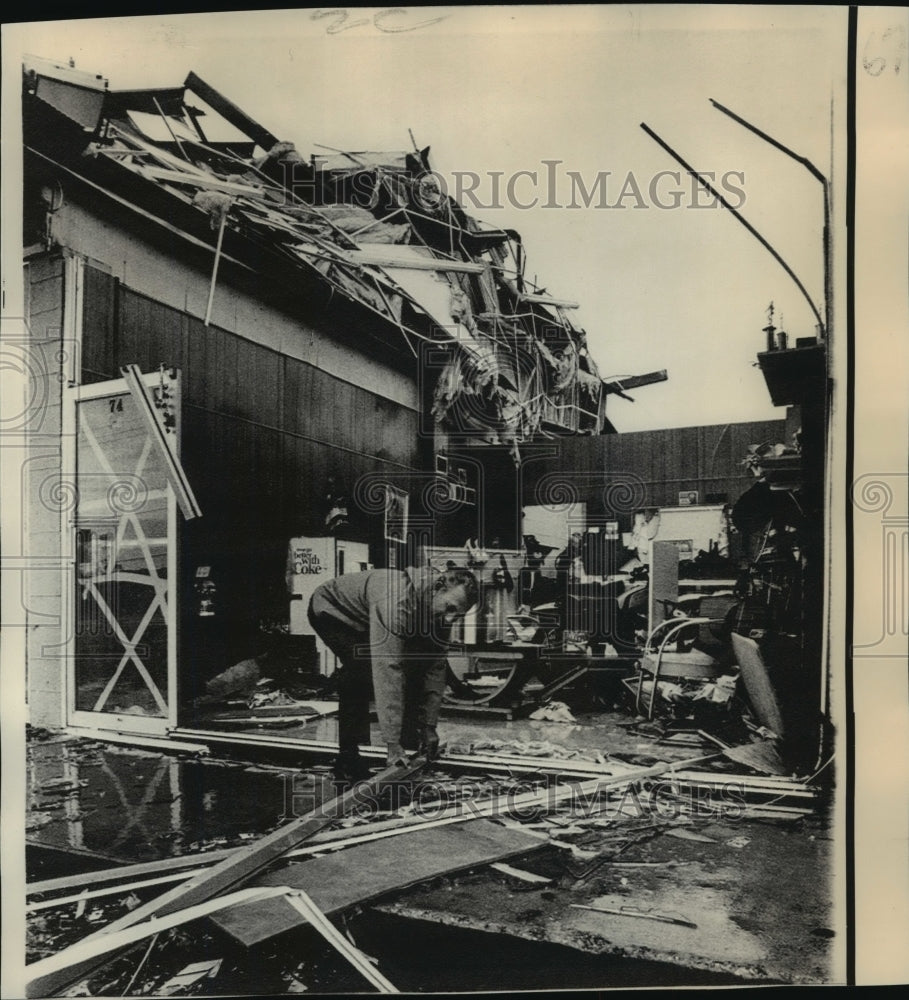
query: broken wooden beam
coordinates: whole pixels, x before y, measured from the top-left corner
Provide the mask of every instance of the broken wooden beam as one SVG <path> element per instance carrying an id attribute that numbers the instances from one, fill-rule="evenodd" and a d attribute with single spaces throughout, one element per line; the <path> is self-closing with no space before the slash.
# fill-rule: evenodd
<path id="1" fill-rule="evenodd" d="M 166 858 L 156 861 L 87 872 L 26 884 L 26 894 L 30 897 L 46 893 L 73 890 L 89 884 L 98 886 L 109 882 L 114 892 L 154 884 L 153 879 L 166 872 L 175 879 L 191 877 L 234 853 L 237 848 L 225 848 L 207 852 Z M 315 852 L 320 849 L 331 850 L 414 829 L 469 821 L 477 815 L 466 812 L 460 816 L 454 815 L 430 820 L 407 817 L 398 817 L 335 830 L 325 830 L 308 839 L 309 847 L 291 850 L 287 855 L 288 859 Z M 68 901 L 68 897 L 59 897 L 34 906 L 30 909 L 46 908 L 52 904 L 63 905 Z M 149 882 L 139 882 L 145 876 L 150 876 Z"/>
<path id="2" fill-rule="evenodd" d="M 310 837 L 308 846 L 289 850 L 286 855 L 288 859 L 312 854 L 324 850 L 337 850 L 416 831 L 463 823 L 482 817 L 499 817 L 511 810 L 554 806 L 576 797 L 590 804 L 595 793 L 663 773 L 673 767 L 689 765 L 705 758 L 697 758 L 675 764 L 661 764 L 645 769 L 632 769 L 619 775 L 610 775 L 608 783 L 602 777 L 579 784 L 566 784 L 559 788 L 548 788 L 505 797 L 504 803 L 498 796 L 488 800 L 470 800 L 445 807 L 435 817 L 427 819 L 407 815 L 338 830 L 323 830 Z M 210 853 L 184 856 L 43 881 L 26 887 L 29 896 L 58 891 L 77 889 L 89 883 L 119 883 L 94 891 L 91 896 L 112 895 L 130 890 L 147 888 L 165 882 L 200 877 L 209 867 L 234 855 L 236 849 L 224 849 Z M 29 911 L 68 905 L 79 897 L 62 897 L 29 904 Z M 144 881 L 138 881 L 143 876 L 151 876 Z"/>
<path id="3" fill-rule="evenodd" d="M 371 247 L 346 251 L 346 258 L 353 264 L 379 266 L 392 269 L 423 270 L 483 274 L 484 266 L 467 261 L 444 258 L 411 256 L 407 257 L 398 257 L 387 251 L 382 251 L 383 244 L 375 249 Z"/>
<path id="4" fill-rule="evenodd" d="M 285 887 L 258 887 L 241 890 L 134 925 L 120 928 L 114 932 L 91 935 L 58 953 L 25 967 L 30 976 L 27 982 L 27 996 L 32 997 L 43 997 L 53 995 L 44 991 L 43 984 L 57 977 L 69 975 L 74 968 L 89 965 L 94 969 L 103 964 L 101 960 L 112 952 L 137 943 L 145 938 L 242 902 L 248 902 L 286 894 L 289 890 Z"/>
<path id="5" fill-rule="evenodd" d="M 580 304 L 576 301 L 553 298 L 549 296 L 541 294 L 522 294 L 520 297 L 522 301 L 529 303 L 568 309 L 576 309 L 580 308 Z"/>
<path id="6" fill-rule="evenodd" d="M 604 393 L 620 394 L 626 390 L 637 388 L 669 380 L 667 369 L 620 379 L 614 379 L 603 382 Z"/>
<path id="7" fill-rule="evenodd" d="M 202 175 L 163 167 L 143 166 L 138 170 L 146 177 L 161 182 L 184 185 L 197 189 L 211 190 L 239 197 L 246 197 L 256 200 L 261 200 L 276 204 L 269 196 L 267 188 L 225 180 L 213 175 Z"/>
<path id="8" fill-rule="evenodd" d="M 307 921 L 345 958 L 359 971 L 362 976 L 382 993 L 400 993 L 377 969 L 372 966 L 366 956 L 342 935 L 319 909 L 304 890 L 300 889 L 285 896 L 288 903 L 296 909 L 303 918 Z"/>
<path id="9" fill-rule="evenodd" d="M 514 867 L 503 862 L 496 862 L 490 865 L 492 869 L 522 881 L 534 884 L 549 884 L 553 881 L 551 877 L 544 876 L 518 868 Z"/>
<path id="10" fill-rule="evenodd" d="M 281 856 L 346 814 L 355 806 L 373 802 L 380 791 L 417 774 L 425 766 L 426 758 L 416 757 L 411 762 L 387 768 L 369 780 L 364 780 L 342 794 L 251 844 L 234 851 L 220 862 L 178 886 L 132 911 L 61 953 L 77 956 L 46 974 L 33 974 L 29 984 L 28 997 L 54 996 L 90 975 L 103 961 L 96 956 L 80 959 L 76 950 L 147 919 L 165 916 L 212 899 L 239 887 Z"/>
<path id="11" fill-rule="evenodd" d="M 245 113 L 236 105 L 199 77 L 191 70 L 185 81 L 184 86 L 192 91 L 228 122 L 253 141 L 267 153 L 279 140 L 269 131 Z"/>

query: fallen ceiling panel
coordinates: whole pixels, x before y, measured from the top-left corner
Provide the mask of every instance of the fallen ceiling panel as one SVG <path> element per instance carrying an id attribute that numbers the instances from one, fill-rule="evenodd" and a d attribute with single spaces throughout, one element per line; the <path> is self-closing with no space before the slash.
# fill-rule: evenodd
<path id="1" fill-rule="evenodd" d="M 537 849 L 541 844 L 540 838 L 479 818 L 461 826 L 434 828 L 351 847 L 332 855 L 281 868 L 256 880 L 255 886 L 288 886 L 304 889 L 323 913 L 331 914 L 444 874 L 486 864 Z M 306 923 L 300 913 L 281 897 L 230 907 L 211 917 L 217 925 L 248 947 Z"/>

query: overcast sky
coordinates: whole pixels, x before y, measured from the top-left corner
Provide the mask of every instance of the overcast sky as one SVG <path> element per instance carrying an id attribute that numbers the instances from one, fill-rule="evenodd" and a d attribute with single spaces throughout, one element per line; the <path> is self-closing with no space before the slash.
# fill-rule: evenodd
<path id="1" fill-rule="evenodd" d="M 304 155 L 324 151 L 317 143 L 348 150 L 410 148 L 409 128 L 420 146 L 431 145 L 431 163 L 454 191 L 457 172 L 480 175 L 474 195 L 461 198 L 469 212 L 494 225 L 518 228 L 524 236 L 530 277 L 536 276 L 551 294 L 581 302 L 578 314 L 604 377 L 669 369 L 669 383 L 637 390 L 634 405 L 612 397 L 609 415 L 620 431 L 782 417 L 783 410 L 772 407 L 754 355 L 763 348 L 767 305 L 772 299 L 792 339 L 816 333 L 811 308 L 778 263 L 721 207 L 694 208 L 690 178 L 654 177 L 679 166 L 639 126 L 644 121 L 697 170 L 713 171 L 726 194 L 787 260 L 823 313 L 822 186 L 800 166 L 710 106 L 712 97 L 812 161 L 826 175 L 831 176 L 831 115 L 840 144 L 846 76 L 846 9 L 800 7 L 620 6 L 421 8 L 357 8 L 329 15 L 329 8 L 19 24 L 22 51 L 54 59 L 74 58 L 78 69 L 104 74 L 113 89 L 179 85 L 191 69 L 280 137 L 292 140 Z M 834 203 L 841 204 L 842 184 L 834 172 Z M 570 171 L 592 195 L 589 208 Z"/>

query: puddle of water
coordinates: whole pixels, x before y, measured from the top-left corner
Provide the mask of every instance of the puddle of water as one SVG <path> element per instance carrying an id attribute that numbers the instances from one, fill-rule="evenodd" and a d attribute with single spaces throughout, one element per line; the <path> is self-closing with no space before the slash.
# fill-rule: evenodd
<path id="1" fill-rule="evenodd" d="M 325 792 L 323 783 L 286 771 L 209 759 L 189 759 L 77 740 L 30 748 L 27 814 L 28 840 L 52 848 L 99 853 L 107 857 L 137 862 L 230 845 L 273 828 L 296 809 L 298 813 L 319 804 Z"/>

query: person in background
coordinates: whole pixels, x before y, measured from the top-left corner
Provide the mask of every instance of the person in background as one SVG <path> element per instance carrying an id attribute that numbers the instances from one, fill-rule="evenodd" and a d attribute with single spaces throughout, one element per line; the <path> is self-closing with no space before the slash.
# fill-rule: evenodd
<path id="1" fill-rule="evenodd" d="M 370 771 L 359 755 L 359 746 L 370 743 L 370 696 L 374 693 L 380 729 L 387 748 L 387 766 L 405 758 L 405 749 L 417 749 L 431 760 L 437 756 L 439 741 L 436 728 L 445 686 L 446 663 L 445 652 L 452 624 L 477 603 L 479 589 L 475 576 L 467 569 L 452 568 L 435 575 L 429 567 L 416 570 L 375 570 L 336 577 L 318 586 L 311 598 L 308 610 L 310 626 L 339 659 L 337 678 L 339 701 L 339 751 L 334 774 L 340 781 L 354 781 L 366 777 Z"/>

